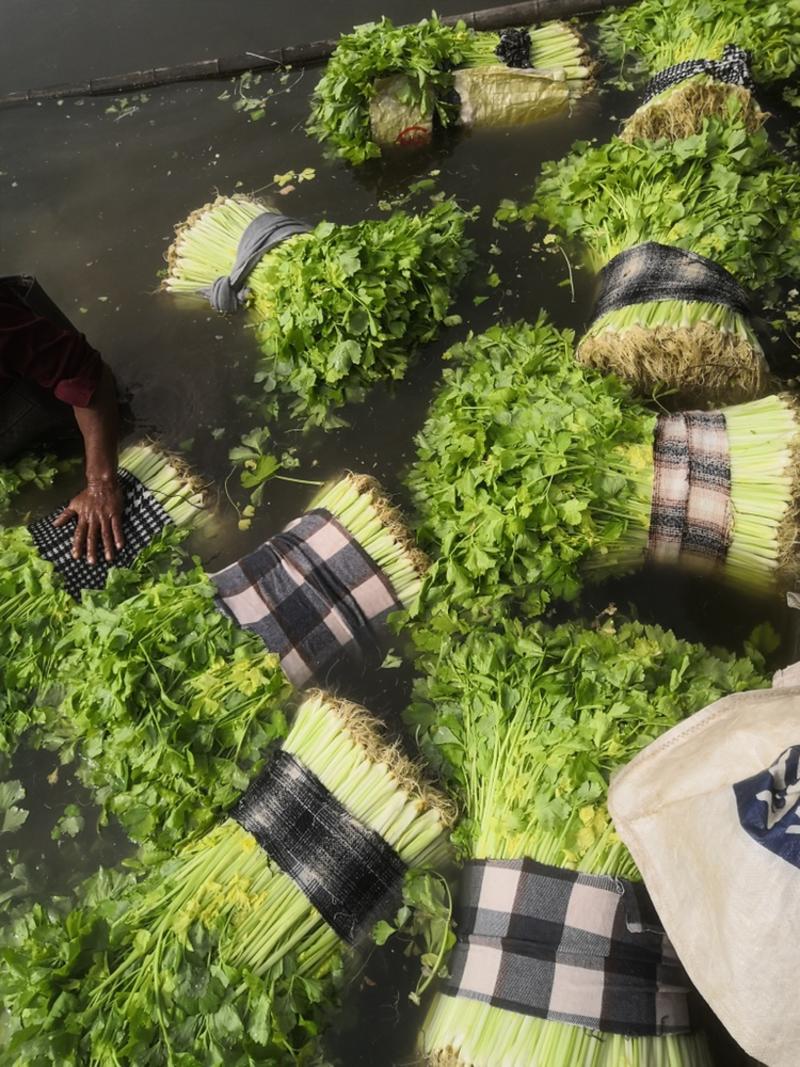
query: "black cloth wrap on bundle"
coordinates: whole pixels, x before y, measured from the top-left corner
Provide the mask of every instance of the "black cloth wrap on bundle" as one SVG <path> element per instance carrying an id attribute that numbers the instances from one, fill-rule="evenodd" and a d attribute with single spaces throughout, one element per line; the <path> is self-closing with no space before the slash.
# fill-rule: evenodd
<path id="1" fill-rule="evenodd" d="M 607 1032 L 635 1036 L 657 1036 L 687 1032 L 690 1028 L 687 996 L 689 984 L 643 885 L 623 879 L 590 875 L 523 859 L 472 861 L 465 866 L 456 911 L 458 941 L 448 962 L 451 975 L 444 984 L 445 994 L 475 999 L 512 1012 Z"/>
<path id="2" fill-rule="evenodd" d="M 285 675 L 299 689 L 339 660 L 349 657 L 356 661 L 378 655 L 388 616 L 402 606 L 382 571 L 345 527 L 325 509 L 314 509 L 291 523 L 282 533 L 275 535 L 250 554 L 211 577 L 218 590 L 217 606 L 239 626 L 254 632 L 269 651 L 279 656 Z"/>
<path id="3" fill-rule="evenodd" d="M 724 47 L 722 59 L 718 60 L 697 59 L 684 61 L 666 68 L 654 76 L 645 89 L 643 99 L 644 104 L 657 95 L 674 86 L 699 74 L 705 74 L 717 81 L 728 84 L 741 86 L 750 90 L 755 88 L 750 66 L 752 57 L 750 52 L 732 44 Z"/>
<path id="4" fill-rule="evenodd" d="M 604 315 L 627 306 L 656 301 L 701 302 L 729 307 L 743 315 L 752 314 L 754 298 L 727 270 L 704 256 L 683 249 L 654 242 L 646 242 L 620 252 L 599 272 L 598 291 L 591 321 L 595 322 Z"/>
<path id="5" fill-rule="evenodd" d="M 63 579 L 64 587 L 70 595 L 79 600 L 83 589 L 103 589 L 111 567 L 130 567 L 143 549 L 149 545 L 171 520 L 162 506 L 137 478 L 125 469 L 118 469 L 118 479 L 124 495 L 122 526 L 125 543 L 110 563 L 101 555 L 97 563 L 91 565 L 84 558 L 76 560 L 72 556 L 72 545 L 75 529 L 74 521 L 56 528 L 52 521 L 64 511 L 62 506 L 45 517 L 29 525 L 28 529 L 41 557 L 50 562 Z"/>
<path id="6" fill-rule="evenodd" d="M 255 838 L 260 846 L 285 874 L 295 882 L 309 901 L 340 938 L 349 944 L 355 943 L 361 933 L 400 892 L 407 867 L 398 854 L 379 834 L 356 819 L 323 784 L 317 776 L 290 753 L 280 749 L 230 812 L 230 817 Z"/>
<path id="7" fill-rule="evenodd" d="M 250 222 L 243 232 L 239 241 L 236 258 L 229 275 L 218 277 L 208 289 L 200 290 L 200 294 L 206 297 L 213 308 L 219 312 L 228 313 L 237 311 L 243 304 L 246 294 L 245 285 L 250 274 L 267 252 L 292 236 L 310 232 L 312 228 L 308 223 L 266 210 Z"/>
<path id="8" fill-rule="evenodd" d="M 532 68 L 531 57 L 531 49 L 532 43 L 530 35 L 527 29 L 507 29 L 500 32 L 499 42 L 495 50 L 496 56 L 508 67 L 514 69 L 528 69 Z"/>

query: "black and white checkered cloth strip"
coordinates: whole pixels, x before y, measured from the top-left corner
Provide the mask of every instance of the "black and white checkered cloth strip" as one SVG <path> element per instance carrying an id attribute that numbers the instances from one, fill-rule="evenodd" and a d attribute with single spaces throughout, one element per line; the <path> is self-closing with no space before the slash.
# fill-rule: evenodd
<path id="1" fill-rule="evenodd" d="M 660 924 L 643 885 L 624 880 L 575 872 L 529 860 L 472 861 L 465 868 L 457 913 L 458 941 L 449 962 L 451 973 L 444 990 L 448 995 L 476 999 L 509 1011 L 610 1033 L 638 1036 L 659 1036 L 689 1031 L 688 981 Z"/>
<path id="2" fill-rule="evenodd" d="M 657 421 L 654 440 L 654 472 L 647 554 L 649 559 L 661 563 L 680 563 L 701 571 L 710 571 L 726 557 L 731 542 L 733 523 L 730 452 L 725 416 L 720 412 L 687 412 L 661 416 Z"/>
<path id="3" fill-rule="evenodd" d="M 79 599 L 83 589 L 100 589 L 104 587 L 111 567 L 130 567 L 144 548 L 149 545 L 171 520 L 162 506 L 137 478 L 124 469 L 119 469 L 118 476 L 125 498 L 122 525 L 125 543 L 110 564 L 102 557 L 92 566 L 84 559 L 76 560 L 71 557 L 75 526 L 74 522 L 58 528 L 53 525 L 53 519 L 62 513 L 63 507 L 30 525 L 28 529 L 40 555 L 51 563 L 61 576 L 66 589 L 75 599 Z"/>
<path id="4" fill-rule="evenodd" d="M 392 905 L 399 894 L 406 868 L 400 856 L 379 834 L 356 819 L 323 784 L 318 777 L 292 754 L 280 749 L 230 812 L 231 817 L 250 833 L 278 867 L 296 883 L 327 924 L 346 942 L 353 944 L 361 932 L 370 927 L 380 911 Z"/>
<path id="5" fill-rule="evenodd" d="M 241 560 L 211 577 L 218 590 L 217 605 L 240 626 L 257 633 L 268 650 L 278 655 L 287 678 L 299 689 L 345 653 L 358 656 L 377 650 L 388 615 L 401 607 L 392 587 L 373 560 L 330 513 L 319 508 L 302 516 Z"/>
<path id="6" fill-rule="evenodd" d="M 598 281 L 598 292 L 592 317 L 593 322 L 608 313 L 626 306 L 664 300 L 688 302 L 702 302 L 726 306 L 747 316 L 752 310 L 754 302 L 751 294 L 724 268 L 697 253 L 655 242 L 646 242 L 620 252 L 601 270 Z"/>
<path id="7" fill-rule="evenodd" d="M 643 97 L 643 103 L 647 103 L 655 96 L 676 85 L 697 75 L 704 74 L 717 81 L 753 90 L 755 85 L 751 72 L 751 52 L 732 44 L 724 47 L 722 58 L 718 60 L 697 59 L 684 61 L 669 67 L 656 74 L 646 86 Z"/>

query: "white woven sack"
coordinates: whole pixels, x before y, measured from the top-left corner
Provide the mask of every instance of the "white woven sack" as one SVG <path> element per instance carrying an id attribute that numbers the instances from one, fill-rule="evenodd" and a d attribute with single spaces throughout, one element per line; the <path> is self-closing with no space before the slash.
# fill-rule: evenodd
<path id="1" fill-rule="evenodd" d="M 772 1067 L 797 1067 L 800 1063 L 800 1007 L 796 982 L 800 941 L 800 672 L 796 667 L 778 673 L 774 689 L 727 696 L 677 726 L 648 747 L 612 778 L 608 805 L 617 830 L 637 864 L 668 935 L 690 977 L 731 1034 L 748 1053 Z"/>

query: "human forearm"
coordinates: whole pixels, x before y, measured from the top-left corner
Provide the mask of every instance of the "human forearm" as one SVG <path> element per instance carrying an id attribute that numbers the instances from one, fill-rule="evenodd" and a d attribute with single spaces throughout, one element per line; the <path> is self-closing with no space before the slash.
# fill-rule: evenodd
<path id="1" fill-rule="evenodd" d="M 119 421 L 115 383 L 110 369 L 103 363 L 101 376 L 90 405 L 74 408 L 76 420 L 84 440 L 85 452 L 85 468 L 87 484 L 116 484 Z"/>
<path id="2" fill-rule="evenodd" d="M 54 521 L 56 526 L 62 526 L 73 519 L 77 520 L 73 542 L 73 556 L 78 559 L 85 553 L 90 564 L 95 564 L 101 543 L 106 560 L 110 562 L 117 551 L 125 545 L 122 529 L 123 496 L 117 477 L 118 441 L 118 412 L 114 379 L 109 368 L 103 364 L 100 379 L 88 407 L 74 407 L 75 416 L 85 444 L 85 467 L 87 487 L 73 499 L 67 507 Z"/>

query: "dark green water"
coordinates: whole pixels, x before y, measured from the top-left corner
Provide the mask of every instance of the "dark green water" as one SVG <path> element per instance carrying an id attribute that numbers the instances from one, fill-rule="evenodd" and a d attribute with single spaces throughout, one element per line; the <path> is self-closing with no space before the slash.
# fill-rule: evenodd
<path id="1" fill-rule="evenodd" d="M 518 229 L 498 234 L 490 220 L 499 199 L 523 194 L 544 160 L 561 157 L 576 138 L 607 139 L 634 105 L 634 95 L 595 92 L 573 114 L 524 130 L 459 137 L 418 155 L 383 161 L 358 173 L 326 160 L 303 132 L 308 96 L 319 74 L 311 69 L 286 83 L 265 79 L 257 92 L 276 91 L 261 122 L 252 123 L 219 98 L 224 82 L 155 89 L 123 114 L 106 112 L 113 100 L 64 101 L 0 112 L 0 248 L 3 273 L 30 271 L 102 351 L 131 399 L 135 435 L 152 434 L 184 452 L 190 464 L 221 489 L 230 470 L 226 452 L 252 424 L 234 399 L 248 390 L 254 353 L 243 321 L 216 316 L 202 302 L 176 301 L 154 291 L 174 223 L 221 192 L 263 190 L 277 173 L 314 167 L 317 177 L 280 201 L 281 210 L 308 218 L 347 222 L 380 215 L 378 201 L 402 193 L 409 182 L 438 169 L 437 188 L 483 210 L 473 230 L 485 257 L 456 308 L 465 322 L 425 350 L 408 376 L 392 393 L 377 388 L 364 404 L 346 412 L 351 428 L 285 440 L 300 447 L 299 477 L 323 480 L 345 468 L 374 473 L 392 491 L 401 492 L 401 477 L 441 368 L 440 354 L 470 327 L 478 331 L 499 318 L 531 317 L 545 306 L 558 324 L 581 328 L 591 307 L 591 281 L 578 270 L 574 302 L 561 255 L 532 255 L 529 238 Z M 278 10 L 260 0 L 225 6 L 216 0 L 177 2 L 3 0 L 0 16 L 0 90 L 46 84 L 329 36 L 380 13 L 408 19 L 426 14 L 427 4 L 394 1 L 378 10 L 362 0 L 298 2 Z M 375 952 L 352 982 L 352 994 L 330 1042 L 346 1067 L 387 1067 L 414 1062 L 413 1037 L 422 1015 L 406 999 L 416 974 L 397 951 Z M 765 615 L 786 635 L 788 618 L 782 606 L 748 604 L 713 585 L 670 578 L 641 577 L 590 591 L 583 602 L 589 615 L 613 600 L 692 639 L 736 647 Z M 22 753 L 13 771 L 28 785 L 31 817 L 12 845 L 22 849 L 46 892 L 58 891 L 126 850 L 112 827 L 98 832 L 87 807 L 87 830 L 74 840 L 53 844 L 49 831 L 67 800 L 86 801 L 63 770 L 56 784 L 48 782 L 55 758 Z M 211 570 L 242 555 L 304 509 L 310 489 L 274 481 L 250 531 L 238 532 L 236 512 L 221 493 L 215 523 L 192 543 Z M 403 669 L 351 680 L 348 694 L 395 722 L 408 694 L 409 672 Z M 748 1062 L 722 1033 L 715 1034 L 719 1067 Z M 46 498 L 29 495 L 20 506 L 41 509 L 68 496 L 73 484 L 67 478 Z M 492 269 L 501 275 L 500 287 L 488 291 L 482 281 Z M 436 5 L 442 15 L 460 10 L 458 0 Z M 475 292 L 491 294 L 479 308 L 472 306 Z M 500 255 L 486 254 L 495 241 Z"/>

